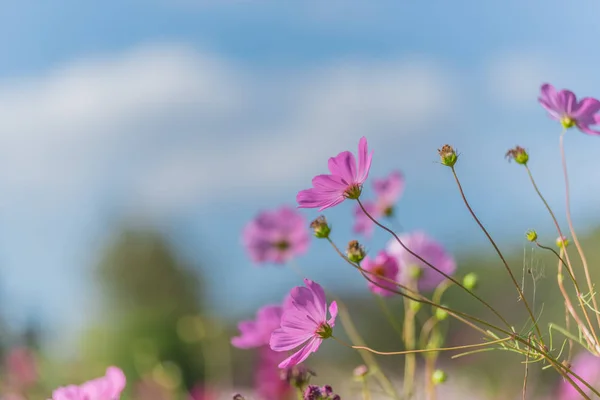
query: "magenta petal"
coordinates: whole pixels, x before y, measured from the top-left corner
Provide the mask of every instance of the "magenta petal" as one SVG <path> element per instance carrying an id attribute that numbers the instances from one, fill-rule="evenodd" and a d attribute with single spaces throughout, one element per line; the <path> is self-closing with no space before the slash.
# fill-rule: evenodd
<path id="1" fill-rule="evenodd" d="M 308 279 L 304 279 L 304 282 L 307 288 L 314 293 L 315 306 L 318 312 L 318 316 L 315 316 L 319 319 L 322 320 L 326 319 L 326 311 L 327 305 L 326 296 L 324 291 L 322 287 L 317 283 L 313 281 Z"/>
<path id="2" fill-rule="evenodd" d="M 328 323 L 332 329 L 335 325 L 335 321 L 337 317 L 338 311 L 338 306 L 336 301 L 332 301 L 329 307 L 329 312 L 331 316 L 329 320 L 328 319 Z"/>
<path id="3" fill-rule="evenodd" d="M 356 180 L 357 173 L 356 168 L 356 161 L 354 156 L 350 151 L 345 151 L 340 153 L 335 157 L 330 158 L 328 162 L 328 166 L 330 171 L 332 175 L 336 175 L 342 178 L 346 187 L 354 183 Z"/>
<path id="4" fill-rule="evenodd" d="M 600 102 L 596 99 L 587 97 L 581 100 L 572 111 L 572 117 L 579 122 L 583 123 L 587 125 L 595 123 L 594 119 L 600 110 Z"/>
<path id="5" fill-rule="evenodd" d="M 336 175 L 319 175 L 313 178 L 312 183 L 315 189 L 322 189 L 326 191 L 341 193 L 345 191 L 348 186 L 346 183 L 344 183 L 340 177 Z"/>
<path id="6" fill-rule="evenodd" d="M 276 329 L 272 334 L 271 339 L 269 343 L 271 349 L 278 352 L 291 350 L 297 348 L 311 338 L 314 334 L 308 334 L 304 336 L 299 336 L 295 334 L 286 331 L 282 329 Z"/>
<path id="7" fill-rule="evenodd" d="M 364 136 L 359 140 L 358 153 L 359 160 L 358 167 L 358 173 L 357 175 L 358 183 L 362 184 L 367 178 L 369 173 L 373 153 L 368 154 L 368 146 L 366 138 Z"/>
<path id="8" fill-rule="evenodd" d="M 322 339 L 314 337 L 309 340 L 304 347 L 285 360 L 279 364 L 279 368 L 285 368 L 294 366 L 302 362 L 307 359 L 310 354 L 317 351 L 319 347 L 322 342 Z"/>
<path id="9" fill-rule="evenodd" d="M 572 116 L 573 109 L 576 107 L 577 103 L 576 97 L 574 93 L 568 90 L 561 90 L 558 94 L 556 103 L 567 115 Z"/>

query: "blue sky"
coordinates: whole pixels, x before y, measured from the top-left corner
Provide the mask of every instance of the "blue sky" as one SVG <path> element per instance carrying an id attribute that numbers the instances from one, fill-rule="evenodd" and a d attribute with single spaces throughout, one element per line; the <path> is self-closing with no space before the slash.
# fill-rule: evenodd
<path id="1" fill-rule="evenodd" d="M 560 1 L 449 2 L 267 1 L 107 1 L 97 8 L 88 3 L 64 0 L 47 4 L 25 1 L 5 5 L 0 17 L 0 254 L 3 304 L 11 323 L 20 324 L 31 314 L 40 315 L 58 337 L 75 332 L 94 318 L 97 307 L 89 273 L 111 233 L 124 220 L 153 225 L 162 229 L 190 262 L 204 265 L 215 312 L 237 315 L 250 313 L 259 303 L 277 300 L 299 280 L 287 269 L 253 267 L 238 244 L 242 226 L 260 209 L 294 203 L 295 192 L 308 186 L 313 175 L 325 171 L 327 157 L 356 148 L 359 136 L 366 135 L 375 154 L 372 176 L 381 176 L 396 167 L 407 175 L 407 190 L 398 210 L 404 227 L 426 230 L 457 252 L 485 242 L 466 214 L 447 171 L 436 164 L 436 149 L 448 141 L 462 152 L 459 170 L 475 209 L 504 243 L 522 246 L 522 234 L 527 228 L 551 229 L 520 168 L 503 160 L 504 151 L 518 143 L 532 151 L 531 165 L 553 206 L 563 206 L 558 153 L 558 127 L 535 102 L 540 83 L 548 81 L 584 96 L 600 96 L 597 16 L 600 8 L 596 1 L 579 1 L 567 7 Z M 595 226 L 600 196 L 596 163 L 600 139 L 572 132 L 568 138 L 576 223 L 584 229 Z M 298 260 L 307 275 L 339 290 L 361 288 L 363 283 L 342 265 L 323 244 L 315 241 L 309 255 Z M 346 204 L 328 213 L 341 244 L 350 239 L 351 206 Z M 385 235 L 377 235 L 368 245 L 374 252 L 385 243 Z M 318 215 L 307 210 L 307 220 Z"/>

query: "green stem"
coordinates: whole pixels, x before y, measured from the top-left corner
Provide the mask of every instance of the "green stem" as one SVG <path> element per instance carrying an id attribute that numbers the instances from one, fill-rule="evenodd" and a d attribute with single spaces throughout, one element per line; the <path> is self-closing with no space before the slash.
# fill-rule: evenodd
<path id="1" fill-rule="evenodd" d="M 542 334 L 536 319 L 522 290 L 502 253 L 491 236 L 481 222 L 474 212 L 465 196 L 463 189 L 455 169 L 453 165 L 451 169 L 464 203 L 473 218 L 489 240 L 505 267 L 518 293 L 520 298 L 523 302 L 535 327 L 538 334 L 539 340 L 543 340 Z"/>
<path id="2" fill-rule="evenodd" d="M 411 307 L 410 300 L 404 297 L 404 306 L 405 310 L 404 319 L 404 339 L 405 349 L 408 351 L 415 349 L 415 312 Z M 403 388 L 404 386 L 404 395 L 406 399 L 410 399 L 414 393 L 414 385 L 416 369 L 416 354 L 412 353 L 405 354 L 405 366 Z"/>
<path id="3" fill-rule="evenodd" d="M 479 296 L 468 289 L 457 280 L 439 269 L 408 248 L 397 235 L 396 233 L 378 221 L 368 213 L 361 201 L 357 199 L 359 205 L 368 218 L 378 226 L 391 234 L 400 245 L 410 254 L 418 259 L 424 264 L 433 269 L 452 282 L 461 288 L 474 298 L 485 306 L 490 310 L 510 329 L 512 329 L 512 327 L 505 318 L 488 303 L 481 298 Z"/>

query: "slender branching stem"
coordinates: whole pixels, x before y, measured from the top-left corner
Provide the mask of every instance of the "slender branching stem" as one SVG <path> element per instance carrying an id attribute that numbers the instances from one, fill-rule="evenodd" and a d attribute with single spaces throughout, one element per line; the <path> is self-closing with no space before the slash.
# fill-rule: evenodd
<path id="1" fill-rule="evenodd" d="M 563 264 L 567 270 L 575 288 L 577 297 L 580 304 L 589 328 L 591 331 L 596 345 L 600 344 L 596 331 L 592 323 L 583 300 L 583 297 L 578 283 L 575 277 L 571 262 L 570 261 L 568 252 L 566 249 L 565 239 L 557 219 L 553 211 L 539 189 L 535 181 L 531 171 L 526 164 L 525 167 L 533 187 L 539 197 L 542 201 L 551 217 L 562 242 L 566 261 L 562 260 Z M 560 257 L 555 250 L 536 243 L 541 248 L 552 251 L 560 260 Z M 564 292 L 562 296 L 565 296 Z M 600 320 L 599 321 L 599 325 L 600 327 Z M 600 316 L 596 317 L 600 318 Z"/>
<path id="2" fill-rule="evenodd" d="M 405 245 L 395 232 L 379 222 L 366 210 L 360 199 L 356 199 L 359 205 L 366 216 L 378 226 L 391 234 L 398 243 L 410 254 L 426 265 L 431 268 L 461 288 L 478 301 L 490 310 L 510 329 L 512 329 L 512 327 L 504 317 L 488 303 L 463 285 L 457 280 L 439 269 L 424 259 L 418 254 L 414 252 Z"/>
<path id="3" fill-rule="evenodd" d="M 553 249 L 535 242 L 537 246 L 545 250 L 551 251 L 558 259 L 557 276 L 557 280 L 559 288 L 564 299 L 565 306 L 569 314 L 572 316 L 585 338 L 590 350 L 595 354 L 600 354 L 600 348 L 598 344 L 598 340 L 594 330 L 590 331 L 580 318 L 573 306 L 569 296 L 564 286 L 564 278 L 562 272 L 563 265 L 566 265 L 562 256 L 565 254 L 564 247 L 560 249 L 561 253 L 559 254 Z M 591 322 L 587 316 L 586 310 L 581 298 L 578 294 L 581 306 L 587 319 L 588 324 L 591 326 Z"/>
<path id="4" fill-rule="evenodd" d="M 565 184 L 566 215 L 569 228 L 573 241 L 577 249 L 581 259 L 589 291 L 592 299 L 592 303 L 595 310 L 599 310 L 594 290 L 589 271 L 588 263 L 575 231 L 574 228 L 571 215 L 570 202 L 570 195 L 569 182 L 566 159 L 564 144 L 564 137 L 565 131 L 564 129 L 560 137 L 560 148 Z M 600 328 L 600 315 L 596 313 L 596 320 Z"/>
<path id="5" fill-rule="evenodd" d="M 394 352 L 384 352 L 375 350 L 367 347 L 359 346 L 352 346 L 352 348 L 357 349 L 361 349 L 366 350 L 375 354 L 382 355 L 403 355 L 421 353 L 437 352 L 446 351 L 461 350 L 473 348 L 483 347 L 496 344 L 514 340 L 513 336 L 504 338 L 492 341 L 469 345 L 458 346 L 442 348 L 422 349 L 417 349 Z"/>
<path id="6" fill-rule="evenodd" d="M 506 260 L 502 253 L 493 239 L 479 219 L 471 207 L 466 197 L 463 189 L 455 169 L 453 165 L 451 169 L 464 203 L 471 215 L 490 242 L 504 265 L 518 293 L 520 298 L 523 302 L 536 329 L 539 339 L 543 340 L 542 334 L 539 325 L 525 296 Z"/>

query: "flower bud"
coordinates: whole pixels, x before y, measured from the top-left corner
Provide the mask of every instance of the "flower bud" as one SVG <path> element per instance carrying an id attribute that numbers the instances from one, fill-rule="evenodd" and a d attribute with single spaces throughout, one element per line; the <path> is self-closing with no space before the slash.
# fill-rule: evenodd
<path id="1" fill-rule="evenodd" d="M 245 400 L 245 398 L 240 394 L 236 394 L 233 396 L 233 400 Z"/>
<path id="2" fill-rule="evenodd" d="M 328 224 L 325 216 L 321 215 L 316 219 L 311 222 L 310 227 L 313 231 L 314 236 L 318 238 L 328 238 L 331 231 L 331 227 Z"/>
<path id="3" fill-rule="evenodd" d="M 442 383 L 446 382 L 447 378 L 448 378 L 446 373 L 442 370 L 440 369 L 436 369 L 433 374 L 431 378 L 433 383 L 436 385 L 442 384 Z"/>
<path id="4" fill-rule="evenodd" d="M 409 300 L 409 306 L 412 312 L 417 313 L 422 307 L 422 303 L 413 300 Z"/>
<path id="5" fill-rule="evenodd" d="M 528 241 L 533 242 L 537 241 L 538 237 L 537 232 L 534 230 L 530 230 L 526 232 L 526 237 Z"/>
<path id="6" fill-rule="evenodd" d="M 436 307 L 435 311 L 435 315 L 438 320 L 438 321 L 442 321 L 448 318 L 448 312 L 444 309 L 437 307 Z"/>
<path id="7" fill-rule="evenodd" d="M 478 278 L 476 274 L 472 272 L 470 272 L 464 276 L 463 281 L 462 283 L 464 287 L 471 291 L 475 289 L 477 287 L 478 283 Z"/>
<path id="8" fill-rule="evenodd" d="M 525 149 L 519 146 L 516 146 L 515 148 L 508 150 L 505 156 L 509 161 L 513 160 L 519 164 L 524 165 L 526 165 L 529 159 L 529 156 Z"/>
<path id="9" fill-rule="evenodd" d="M 438 149 L 438 151 L 441 161 L 442 164 L 449 167 L 453 167 L 456 162 L 458 158 L 458 156 L 455 151 L 450 145 L 446 144 L 440 149 Z"/>
<path id="10" fill-rule="evenodd" d="M 365 365 L 358 365 L 353 371 L 353 375 L 355 380 L 360 381 L 364 380 L 368 373 L 368 367 Z"/>
<path id="11" fill-rule="evenodd" d="M 355 263 L 359 263 L 365 258 L 366 254 L 363 246 L 356 240 L 353 240 L 348 243 L 348 245 L 346 253 L 349 260 Z"/>
<path id="12" fill-rule="evenodd" d="M 565 248 L 569 245 L 569 240 L 565 237 L 567 236 L 561 236 L 563 237 L 559 237 L 556 239 L 556 243 L 557 247 L 562 248 L 560 249 Z"/>

